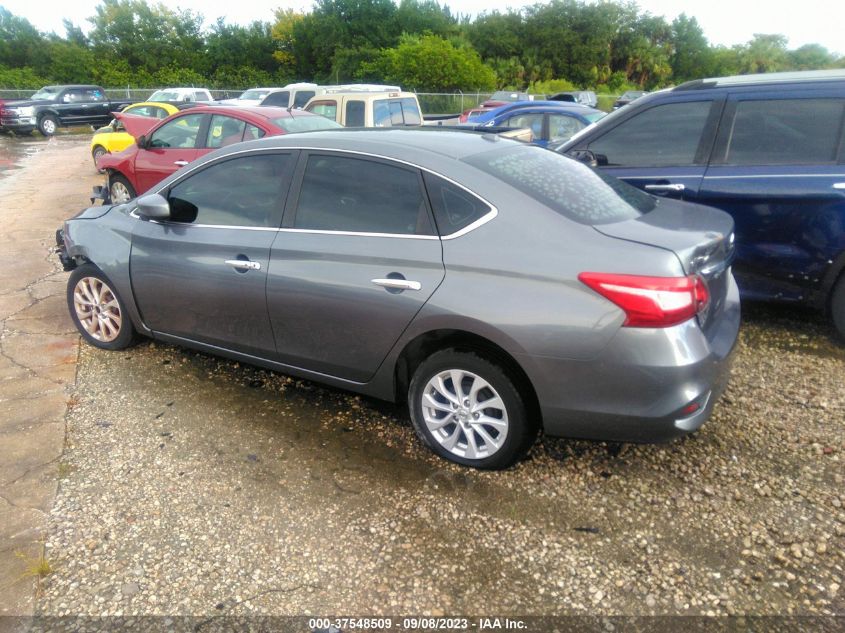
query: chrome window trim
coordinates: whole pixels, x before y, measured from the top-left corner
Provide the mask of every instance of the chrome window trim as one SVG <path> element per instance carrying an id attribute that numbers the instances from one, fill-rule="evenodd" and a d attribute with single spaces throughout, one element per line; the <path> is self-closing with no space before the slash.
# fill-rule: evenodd
<path id="1" fill-rule="evenodd" d="M 363 151 L 309 146 L 285 146 L 281 147 L 246 149 L 227 154 L 216 159 L 184 171 L 179 178 L 169 185 L 158 189 L 154 192 L 160 194 L 166 189 L 182 181 L 196 170 L 239 155 L 247 153 L 275 152 L 288 150 L 293 151 L 320 151 L 342 153 L 364 156 L 399 163 L 426 172 L 443 179 L 478 199 L 491 209 L 486 214 L 467 226 L 451 234 L 430 236 L 405 234 L 379 233 L 284 228 L 272 229 L 260 227 L 242 227 L 230 225 L 195 225 L 179 223 L 168 223 L 183 226 L 194 226 L 206 228 L 241 228 L 253 230 L 274 230 L 282 232 L 289 232 L 342 235 L 373 237 L 391 237 L 403 239 L 432 239 L 451 240 L 461 237 L 491 221 L 498 216 L 498 208 L 487 199 L 447 176 L 433 170 L 408 161 Z"/>
<path id="2" fill-rule="evenodd" d="M 845 178 L 845 174 L 836 174 L 828 173 L 826 174 L 756 174 L 734 175 L 713 175 L 703 177 L 706 179 L 739 179 L 772 178 Z M 762 166 L 745 165 L 744 167 L 766 167 Z M 726 164 L 724 167 L 731 167 Z M 723 165 L 718 166 L 723 167 Z"/>

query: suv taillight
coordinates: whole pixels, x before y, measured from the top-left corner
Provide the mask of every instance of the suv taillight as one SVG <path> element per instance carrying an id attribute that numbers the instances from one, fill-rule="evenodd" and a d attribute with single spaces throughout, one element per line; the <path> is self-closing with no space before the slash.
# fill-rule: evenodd
<path id="1" fill-rule="evenodd" d="M 623 326 L 656 328 L 667 327 L 686 321 L 705 309 L 709 301 L 709 293 L 703 280 L 697 274 L 684 277 L 659 277 L 589 272 L 585 272 L 578 275 L 579 280 L 621 308 L 627 314 Z"/>

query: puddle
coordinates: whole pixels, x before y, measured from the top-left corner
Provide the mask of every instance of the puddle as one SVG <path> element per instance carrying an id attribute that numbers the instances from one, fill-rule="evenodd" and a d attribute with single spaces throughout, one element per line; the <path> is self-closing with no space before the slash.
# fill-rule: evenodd
<path id="1" fill-rule="evenodd" d="M 90 128 L 86 127 L 66 129 L 61 130 L 55 137 L 46 138 L 36 132 L 29 135 L 17 136 L 6 133 L 0 133 L 0 181 L 7 178 L 16 170 L 22 168 L 26 161 L 34 155 L 47 147 L 52 143 L 59 143 L 74 139 L 78 139 L 86 134 L 90 134 Z"/>

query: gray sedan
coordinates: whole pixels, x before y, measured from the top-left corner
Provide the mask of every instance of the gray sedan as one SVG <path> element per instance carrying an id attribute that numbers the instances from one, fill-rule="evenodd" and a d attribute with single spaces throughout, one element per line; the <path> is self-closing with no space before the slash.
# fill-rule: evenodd
<path id="1" fill-rule="evenodd" d="M 733 254 L 733 223 L 729 216 L 714 209 L 651 197 L 555 153 L 491 135 L 430 130 L 340 130 L 276 137 L 231 146 L 198 160 L 162 182 L 153 193 L 121 205 L 93 207 L 66 222 L 60 234 L 61 258 L 71 273 L 67 293 L 70 314 L 86 342 L 107 350 L 123 349 L 140 334 L 388 400 L 407 402 L 416 433 L 435 453 L 461 464 L 482 468 L 508 467 L 529 449 L 540 429 L 551 435 L 625 441 L 663 441 L 697 429 L 710 414 L 726 382 L 739 324 L 738 293 L 729 267 Z"/>

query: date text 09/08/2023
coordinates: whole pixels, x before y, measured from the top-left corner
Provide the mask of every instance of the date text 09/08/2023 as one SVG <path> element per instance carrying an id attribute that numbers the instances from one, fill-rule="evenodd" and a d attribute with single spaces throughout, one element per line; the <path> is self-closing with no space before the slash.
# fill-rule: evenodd
<path id="1" fill-rule="evenodd" d="M 401 618 L 381 617 L 368 618 L 360 617 L 311 618 L 308 623 L 310 629 L 319 631 L 328 630 L 350 631 L 355 630 L 365 631 L 370 630 L 389 630 L 395 628 L 399 630 L 455 630 L 460 631 L 471 630 L 527 630 L 527 625 L 523 620 L 506 618 L 492 617 L 471 618 L 459 617 L 424 617 L 405 617 Z"/>

